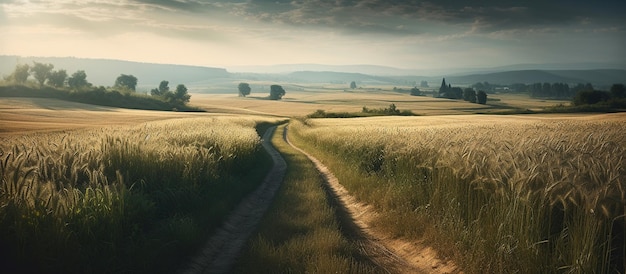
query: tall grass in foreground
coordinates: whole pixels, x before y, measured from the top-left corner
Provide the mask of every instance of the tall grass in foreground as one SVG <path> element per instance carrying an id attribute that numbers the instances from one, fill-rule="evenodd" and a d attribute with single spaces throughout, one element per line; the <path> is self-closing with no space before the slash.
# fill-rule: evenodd
<path id="1" fill-rule="evenodd" d="M 375 206 L 383 213 L 377 225 L 397 236 L 417 239 L 425 237 L 445 255 L 456 254 L 464 271 L 471 273 L 623 273 L 626 243 L 624 239 L 624 220 L 626 180 L 624 161 L 626 142 L 622 120 L 523 120 L 512 117 L 480 122 L 480 116 L 466 122 L 438 125 L 428 122 L 427 118 L 378 118 L 339 120 L 322 119 L 291 123 L 293 139 L 306 147 L 333 169 L 342 184 L 361 199 Z"/>
<path id="2" fill-rule="evenodd" d="M 336 215 L 336 209 L 331 205 L 322 186 L 323 182 L 313 165 L 306 156 L 296 151 L 282 140 L 284 126 L 277 129 L 272 140 L 273 145 L 283 154 L 288 165 L 288 170 L 284 181 L 276 195 L 272 205 L 262 220 L 257 233 L 250 239 L 235 267 L 235 273 L 381 273 L 371 262 L 356 259 L 359 257 L 357 248 L 353 245 L 342 235 Z"/>
<path id="3" fill-rule="evenodd" d="M 0 258 L 4 269 L 25 272 L 136 272 L 173 271 L 181 261 L 197 247 L 238 201 L 261 181 L 268 167 L 264 152 L 260 149 L 260 139 L 255 130 L 255 121 L 251 119 L 221 117 L 173 120 L 147 123 L 140 126 L 14 136 L 2 139 L 0 145 Z"/>

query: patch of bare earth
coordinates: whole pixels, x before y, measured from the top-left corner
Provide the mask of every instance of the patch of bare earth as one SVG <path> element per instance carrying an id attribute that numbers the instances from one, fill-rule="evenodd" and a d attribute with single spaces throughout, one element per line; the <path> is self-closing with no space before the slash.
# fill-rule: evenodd
<path id="1" fill-rule="evenodd" d="M 274 163 L 272 168 L 260 186 L 253 192 L 247 196 L 227 218 L 227 219 L 217 231 L 207 242 L 200 252 L 196 255 L 181 273 L 228 273 L 231 269 L 236 259 L 247 240 L 256 227 L 271 203 L 276 192 L 282 182 L 286 172 L 287 167 L 286 163 L 280 154 L 271 144 L 271 136 L 277 127 L 272 127 L 265 132 L 262 144 L 264 148 L 270 155 Z"/>
<path id="2" fill-rule="evenodd" d="M 339 182 L 329 169 L 317 159 L 303 150 L 290 143 L 285 133 L 285 140 L 295 149 L 306 155 L 314 164 L 327 183 L 327 190 L 340 210 L 342 226 L 361 249 L 362 253 L 371 258 L 381 267 L 391 273 L 462 273 L 453 261 L 440 259 L 433 248 L 422 243 L 399 238 L 393 238 L 377 230 L 372 224 L 379 213 L 374 210 L 372 206 L 360 202 L 351 195 Z"/>

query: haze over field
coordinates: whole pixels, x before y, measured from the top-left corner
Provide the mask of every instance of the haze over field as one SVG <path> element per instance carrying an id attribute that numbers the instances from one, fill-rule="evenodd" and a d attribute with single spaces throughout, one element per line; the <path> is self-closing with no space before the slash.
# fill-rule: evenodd
<path id="1" fill-rule="evenodd" d="M 626 17 L 622 15 L 626 5 L 625 1 L 506 1 L 488 0 L 471 2 L 456 0 L 435 1 L 407 0 L 328 1 L 324 0 L 296 1 L 272 0 L 224 1 L 180 0 L 56 1 L 2 0 L 0 4 L 0 55 L 37 56 L 67 56 L 220 67 L 234 71 L 275 64 L 317 64 L 340 65 L 368 64 L 415 70 L 448 69 L 462 67 L 480 68 L 518 64 L 562 64 L 559 70 L 572 63 L 602 63 L 621 68 L 626 67 Z"/>

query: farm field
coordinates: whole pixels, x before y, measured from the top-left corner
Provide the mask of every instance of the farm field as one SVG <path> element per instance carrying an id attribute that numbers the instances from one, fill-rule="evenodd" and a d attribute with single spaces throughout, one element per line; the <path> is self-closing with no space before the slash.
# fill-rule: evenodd
<path id="1" fill-rule="evenodd" d="M 453 260 L 465 273 L 496 272 L 603 272 L 623 269 L 623 227 L 625 176 L 621 155 L 625 155 L 624 114 L 474 115 L 511 109 L 538 109 L 560 103 L 513 95 L 493 95 L 494 105 L 481 105 L 444 99 L 409 95 L 383 90 L 340 92 L 338 87 L 321 88 L 305 87 L 288 93 L 281 101 L 269 101 L 258 93 L 244 99 L 234 94 L 194 94 L 190 103 L 209 112 L 193 113 L 128 110 L 37 98 L 0 98 L 0 132 L 3 185 L 1 228 L 4 233 L 20 241 L 2 240 L 20 248 L 9 260 L 30 254 L 39 260 L 56 261 L 43 251 L 58 245 L 60 250 L 81 250 L 89 257 L 103 249 L 84 245 L 92 241 L 112 243 L 106 250 L 126 255 L 142 248 L 153 250 L 139 257 L 106 257 L 87 267 L 83 257 L 72 257 L 52 268 L 82 271 L 96 268 L 145 272 L 159 268 L 174 269 L 200 245 L 242 196 L 251 191 L 270 163 L 260 151 L 256 126 L 279 122 L 288 117 L 302 117 L 319 109 L 331 112 L 360 112 L 363 106 L 380 108 L 395 104 L 400 110 L 410 110 L 425 117 L 378 117 L 347 119 L 291 119 L 289 137 L 299 146 L 323 161 L 357 200 L 374 207 L 379 214 L 371 225 L 390 237 L 433 247 L 442 258 Z M 270 233 L 254 240 L 245 260 L 261 265 L 263 260 L 255 255 L 269 247 L 275 262 L 284 255 L 297 263 L 293 256 L 319 256 L 319 260 L 337 263 L 329 268 L 375 271 L 363 258 L 355 261 L 349 256 L 362 256 L 348 249 L 344 237 L 337 241 L 341 262 L 309 249 L 300 254 L 269 246 Z M 175 244 L 158 249 L 158 239 L 178 238 Z M 274 208 L 269 220 L 279 224 L 284 211 Z M 92 231 L 94 226 L 123 228 L 115 231 Z M 282 151 L 294 159 L 301 157 L 283 147 Z M 293 264 L 288 268 L 307 269 L 314 266 Z M 294 236 L 287 247 L 302 245 Z M 58 220 L 68 220 L 76 224 L 62 227 Z M 310 224 L 310 219 L 287 220 Z M 264 234 L 274 232 L 270 227 L 261 228 Z M 198 201 L 211 201 L 200 207 Z M 119 213 L 106 215 L 108 209 Z M 39 231 L 53 231 L 52 236 Z M 331 220 L 329 228 L 337 229 Z"/>
<path id="2" fill-rule="evenodd" d="M 626 173 L 623 167 L 626 144 L 623 126 L 626 118 L 624 114 L 578 115 L 487 116 L 466 115 L 423 117 L 380 117 L 345 119 L 311 119 L 290 122 L 290 135 L 296 143 L 323 161 L 337 176 L 342 184 L 360 200 L 375 207 L 381 213 L 375 223 L 378 228 L 397 237 L 428 242 L 439 249 L 441 255 L 454 257 L 466 273 L 544 272 L 601 273 L 624 271 L 624 213 L 626 201 Z"/>
<path id="3" fill-rule="evenodd" d="M 260 147 L 259 126 L 265 123 L 276 123 L 276 119 L 256 116 L 204 115 L 165 112 L 133 111 L 95 107 L 52 100 L 2 98 L 3 133 L 0 137 L 0 251 L 3 270 L 25 272 L 135 272 L 174 271 L 199 247 L 236 204 L 262 180 L 271 163 Z M 21 121 L 18 127 L 12 124 L 13 120 Z"/>
<path id="4" fill-rule="evenodd" d="M 504 94 L 490 95 L 490 98 L 499 100 L 494 102 L 489 101 L 487 105 L 483 105 L 457 100 L 452 100 L 427 96 L 416 96 L 392 91 L 393 87 L 385 87 L 369 90 L 352 90 L 346 91 L 336 86 L 323 88 L 312 86 L 299 86 L 293 90 L 288 89 L 284 98 L 280 101 L 264 100 L 268 93 L 264 91 L 254 92 L 246 98 L 238 97 L 235 91 L 231 94 L 195 94 L 191 103 L 210 111 L 220 112 L 252 114 L 266 114 L 285 116 L 304 116 L 312 113 L 319 109 L 329 112 L 360 112 L 364 106 L 371 108 L 384 108 L 393 103 L 401 110 L 409 110 L 418 115 L 451 115 L 498 112 L 514 109 L 525 109 L 538 110 L 560 104 L 567 104 L 567 101 L 557 100 L 541 100 L 530 98 L 525 95 Z"/>

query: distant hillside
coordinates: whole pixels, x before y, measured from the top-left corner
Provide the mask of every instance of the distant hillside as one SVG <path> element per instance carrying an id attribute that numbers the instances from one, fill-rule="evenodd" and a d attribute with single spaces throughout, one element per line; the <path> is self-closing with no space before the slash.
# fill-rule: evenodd
<path id="1" fill-rule="evenodd" d="M 78 70 L 83 70 L 86 72 L 88 81 L 95 85 L 112 86 L 117 78 L 120 74 L 131 74 L 138 78 L 138 87 L 157 87 L 162 80 L 166 80 L 170 82 L 170 87 L 179 84 L 190 84 L 208 79 L 225 78 L 230 78 L 230 74 L 224 68 L 217 68 L 194 66 L 163 64 L 144 63 L 127 61 L 96 59 L 89 59 L 65 57 L 32 57 L 0 56 L 0 76 L 6 76 L 14 70 L 16 63 L 27 64 L 31 65 L 34 61 L 42 63 L 50 63 L 54 65 L 54 70 L 61 69 L 66 69 L 69 76 Z"/>
<path id="2" fill-rule="evenodd" d="M 302 64 L 248 67 L 239 67 L 239 69 L 250 69 L 254 68 L 260 72 L 230 73 L 224 68 L 163 64 L 143 63 L 127 61 L 77 58 L 0 56 L 0 77 L 10 74 L 18 63 L 32 64 L 34 61 L 53 64 L 55 69 L 65 69 L 70 75 L 78 70 L 84 70 L 87 75 L 87 80 L 96 85 L 112 86 L 119 74 L 131 74 L 138 78 L 138 87 L 145 90 L 157 87 L 161 80 L 170 81 L 170 88 L 180 83 L 194 88 L 194 92 L 232 92 L 233 81 L 249 81 L 253 80 L 279 82 L 304 83 L 335 83 L 348 84 L 354 80 L 360 85 L 394 85 L 407 86 L 426 80 L 432 86 L 438 86 L 444 76 L 451 85 L 469 85 L 479 82 L 485 82 L 504 85 L 516 83 L 530 84 L 540 82 L 556 83 L 561 82 L 570 84 L 591 83 L 597 87 L 605 87 L 617 83 L 626 83 L 626 71 L 610 64 L 536 64 L 516 65 L 486 69 L 449 69 L 445 71 L 434 70 L 428 71 L 399 69 L 390 67 L 367 65 L 353 65 L 339 66 L 312 64 Z M 611 69 L 595 69 L 605 65 Z M 577 69 L 546 69 L 568 67 Z M 592 69 L 578 69 L 580 67 L 587 67 Z M 538 69 L 525 69 L 534 67 Z"/>
<path id="3" fill-rule="evenodd" d="M 604 69 L 602 70 L 526 70 L 499 72 L 494 73 L 476 74 L 446 77 L 447 82 L 460 85 L 471 84 L 479 82 L 488 82 L 494 84 L 499 84 L 503 85 L 517 83 L 523 83 L 528 84 L 540 82 L 554 83 L 559 82 L 571 84 L 582 83 L 591 83 L 596 86 L 604 86 L 616 83 L 626 83 L 626 70 L 612 69 Z"/>
<path id="4" fill-rule="evenodd" d="M 396 76 L 401 75 L 410 75 L 415 74 L 417 70 L 400 69 L 386 66 L 368 65 L 334 65 L 312 64 L 281 64 L 279 65 L 257 66 L 236 66 L 228 67 L 229 71 L 251 73 L 276 74 L 287 74 L 295 72 L 309 71 L 322 72 L 356 73 L 371 75 L 385 76 L 394 75 Z"/>
<path id="5" fill-rule="evenodd" d="M 374 84 L 378 83 L 383 84 L 390 84 L 395 82 L 395 80 L 390 78 L 357 73 L 336 72 L 324 71 L 298 71 L 286 75 L 290 80 L 300 82 L 327 83 L 335 83 L 348 84 L 352 81 L 360 82 L 361 83 Z"/>

